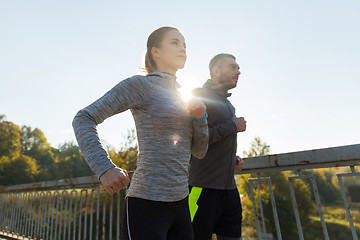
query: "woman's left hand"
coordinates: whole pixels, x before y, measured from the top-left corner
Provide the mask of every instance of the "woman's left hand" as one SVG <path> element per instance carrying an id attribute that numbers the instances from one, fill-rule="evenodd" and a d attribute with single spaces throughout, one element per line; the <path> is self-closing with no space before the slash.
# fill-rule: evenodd
<path id="1" fill-rule="evenodd" d="M 203 118 L 205 116 L 206 108 L 205 104 L 198 100 L 193 98 L 193 99 L 190 100 L 187 106 L 187 113 L 189 113 L 192 117 L 197 118 Z"/>

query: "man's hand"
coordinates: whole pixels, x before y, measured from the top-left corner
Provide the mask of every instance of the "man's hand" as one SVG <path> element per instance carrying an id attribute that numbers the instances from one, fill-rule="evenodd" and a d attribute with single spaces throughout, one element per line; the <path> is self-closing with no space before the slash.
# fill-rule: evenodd
<path id="1" fill-rule="evenodd" d="M 244 118 L 245 117 L 238 117 L 240 118 L 234 117 L 231 119 L 236 123 L 238 128 L 238 132 L 242 132 L 246 131 L 246 122 Z"/>
<path id="2" fill-rule="evenodd" d="M 242 159 L 241 157 L 237 156 L 236 155 L 236 160 L 235 173 L 237 173 L 241 171 L 244 167 L 245 163 Z"/>
<path id="3" fill-rule="evenodd" d="M 187 106 L 187 113 L 189 113 L 192 117 L 197 118 L 203 118 L 205 116 L 206 108 L 205 104 L 198 100 L 193 98 L 193 99 L 190 100 Z"/>
<path id="4" fill-rule="evenodd" d="M 130 179 L 128 175 L 127 171 L 117 167 L 113 167 L 115 168 L 108 169 L 102 176 L 101 174 L 100 180 L 102 184 L 108 193 L 112 194 L 116 192 L 118 192 L 128 186 L 130 182 Z"/>

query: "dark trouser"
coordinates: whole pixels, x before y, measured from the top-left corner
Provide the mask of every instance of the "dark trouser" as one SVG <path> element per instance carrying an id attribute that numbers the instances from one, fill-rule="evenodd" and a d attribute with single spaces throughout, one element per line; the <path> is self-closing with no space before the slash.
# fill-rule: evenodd
<path id="1" fill-rule="evenodd" d="M 159 240 L 193 240 L 193 234 L 188 204 L 188 198 L 175 202 L 164 202 L 154 201 L 138 198 L 128 197 L 126 204 L 122 223 L 121 238 L 123 240 Z"/>
<path id="2" fill-rule="evenodd" d="M 211 240 L 213 232 L 225 239 L 241 239 L 242 208 L 239 194 L 237 189 L 229 190 L 218 190 L 194 187 L 190 187 L 189 203 L 195 240 Z"/>

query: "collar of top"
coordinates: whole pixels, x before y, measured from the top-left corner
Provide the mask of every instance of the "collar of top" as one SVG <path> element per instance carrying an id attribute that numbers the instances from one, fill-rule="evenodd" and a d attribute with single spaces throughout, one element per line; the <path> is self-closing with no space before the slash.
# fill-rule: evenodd
<path id="1" fill-rule="evenodd" d="M 214 83 L 213 83 L 212 79 L 209 79 L 203 86 L 204 88 L 208 88 L 221 95 L 227 97 L 229 97 L 233 94 L 229 93 L 226 89 L 224 89 L 220 86 Z"/>
<path id="2" fill-rule="evenodd" d="M 173 75 L 169 73 L 163 72 L 152 72 L 146 75 L 149 76 L 156 76 L 161 77 L 164 81 L 164 83 L 172 87 L 176 88 L 180 88 L 181 86 L 176 80 L 176 76 Z"/>

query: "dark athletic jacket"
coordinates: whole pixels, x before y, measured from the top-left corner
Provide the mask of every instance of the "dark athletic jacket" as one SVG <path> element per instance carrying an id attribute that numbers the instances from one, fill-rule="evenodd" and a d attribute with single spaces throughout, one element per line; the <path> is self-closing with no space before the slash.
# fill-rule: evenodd
<path id="1" fill-rule="evenodd" d="M 214 189 L 228 190 L 237 188 L 234 177 L 234 171 L 236 163 L 237 133 L 238 132 L 236 123 L 231 119 L 235 114 L 235 109 L 227 98 L 231 95 L 224 90 L 220 88 L 209 80 L 200 88 L 194 90 L 194 94 L 200 97 L 207 107 L 209 134 L 209 142 L 208 151 L 203 159 L 199 159 L 194 156 L 192 156 L 190 163 L 189 176 L 190 174 L 189 181 L 190 186 Z"/>

